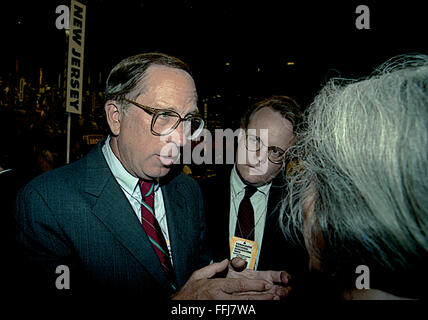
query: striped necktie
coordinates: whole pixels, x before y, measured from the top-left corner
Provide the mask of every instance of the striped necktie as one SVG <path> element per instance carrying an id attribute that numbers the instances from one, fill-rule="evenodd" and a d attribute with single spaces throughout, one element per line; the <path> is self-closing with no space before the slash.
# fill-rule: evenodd
<path id="1" fill-rule="evenodd" d="M 154 183 L 145 181 L 139 178 L 139 184 L 142 196 L 141 211 L 143 227 L 159 259 L 167 277 L 171 284 L 173 290 L 176 290 L 175 286 L 174 273 L 170 258 L 169 251 L 166 242 L 159 224 L 155 217 L 154 208 Z"/>
<path id="2" fill-rule="evenodd" d="M 249 240 L 254 240 L 254 230 L 255 226 L 254 221 L 254 210 L 252 205 L 250 199 L 254 194 L 257 190 L 257 188 L 249 185 L 245 186 L 245 194 L 239 206 L 238 216 L 235 231 L 235 236 Z"/>

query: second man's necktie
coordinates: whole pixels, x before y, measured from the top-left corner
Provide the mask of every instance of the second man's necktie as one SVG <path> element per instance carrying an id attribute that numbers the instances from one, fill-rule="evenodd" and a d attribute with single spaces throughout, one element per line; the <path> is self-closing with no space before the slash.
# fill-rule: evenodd
<path id="1" fill-rule="evenodd" d="M 250 240 L 254 240 L 254 230 L 255 226 L 254 221 L 254 211 L 250 199 L 254 194 L 257 190 L 257 188 L 249 185 L 245 186 L 245 193 L 244 197 L 239 206 L 237 221 L 235 231 L 235 236 L 246 239 Z"/>

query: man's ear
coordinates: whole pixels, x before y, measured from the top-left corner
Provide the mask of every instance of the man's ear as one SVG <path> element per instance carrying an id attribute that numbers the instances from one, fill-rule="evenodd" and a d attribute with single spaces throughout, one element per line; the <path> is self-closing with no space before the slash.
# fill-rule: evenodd
<path id="1" fill-rule="evenodd" d="M 121 117 L 120 114 L 121 110 L 116 101 L 115 101 L 110 100 L 105 103 L 105 110 L 107 121 L 111 131 L 114 136 L 118 136 L 120 132 L 120 121 Z"/>

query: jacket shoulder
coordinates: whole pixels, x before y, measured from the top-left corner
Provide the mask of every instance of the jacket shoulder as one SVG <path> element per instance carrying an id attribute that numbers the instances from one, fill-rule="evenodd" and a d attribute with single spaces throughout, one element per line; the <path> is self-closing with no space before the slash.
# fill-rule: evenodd
<path id="1" fill-rule="evenodd" d="M 82 176 L 85 171 L 85 159 L 81 159 L 75 162 L 52 170 L 46 172 L 36 177 L 27 184 L 25 188 L 32 188 L 40 191 L 44 191 L 55 190 L 59 187 L 63 186 L 79 184 L 81 181 L 78 176 Z"/>
<path id="2" fill-rule="evenodd" d="M 85 182 L 85 178 L 92 169 L 100 166 L 103 157 L 101 149 L 101 145 L 96 145 L 86 156 L 74 162 L 46 172 L 35 178 L 28 183 L 27 186 L 42 191 L 50 191 L 56 193 L 58 189 L 64 188 L 77 189 Z"/>

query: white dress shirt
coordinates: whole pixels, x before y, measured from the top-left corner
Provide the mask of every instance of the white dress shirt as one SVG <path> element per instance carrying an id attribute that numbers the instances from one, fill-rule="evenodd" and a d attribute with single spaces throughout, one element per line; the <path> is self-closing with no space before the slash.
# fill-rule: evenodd
<path id="1" fill-rule="evenodd" d="M 259 187 L 250 200 L 254 211 L 254 224 L 255 222 L 254 239 L 258 245 L 257 255 L 254 269 L 257 269 L 263 237 L 265 225 L 269 192 L 272 183 L 270 183 Z M 231 173 L 230 180 L 230 203 L 229 226 L 229 242 L 235 231 L 239 208 L 239 206 L 245 194 L 245 190 L 246 184 L 244 184 L 236 171 L 236 166 L 234 166 Z"/>
<path id="2" fill-rule="evenodd" d="M 110 146 L 110 136 L 108 136 L 102 150 L 103 154 L 112 173 L 130 204 L 141 224 L 142 223 L 141 204 L 141 200 L 142 198 L 140 188 L 138 183 L 139 179 L 130 174 L 123 166 L 116 156 L 114 154 Z M 154 205 L 155 217 L 159 224 L 165 238 L 169 251 L 172 264 L 172 255 L 169 236 L 166 213 L 162 192 L 157 183 L 154 190 Z"/>
<path id="3" fill-rule="evenodd" d="M 2 169 L 4 170 L 0 171 L 0 174 L 6 173 L 10 171 L 12 171 L 12 169 Z"/>

